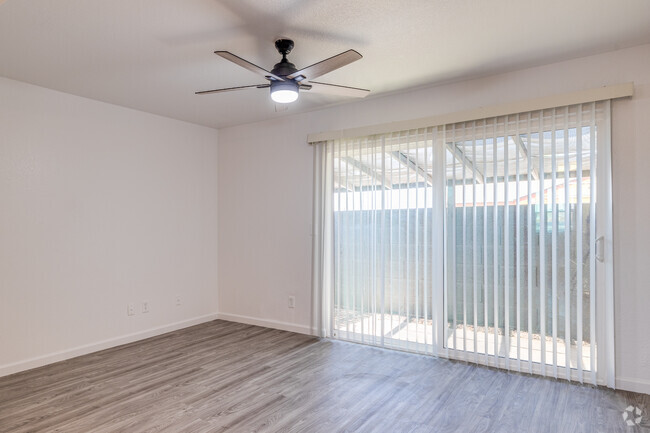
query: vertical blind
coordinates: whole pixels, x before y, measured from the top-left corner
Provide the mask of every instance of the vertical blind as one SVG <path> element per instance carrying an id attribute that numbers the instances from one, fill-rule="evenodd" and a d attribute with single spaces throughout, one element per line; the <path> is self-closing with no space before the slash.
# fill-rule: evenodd
<path id="1" fill-rule="evenodd" d="M 330 336 L 380 346 L 451 357 L 516 370 L 597 383 L 598 360 L 603 358 L 597 343 L 608 330 L 604 313 L 597 314 L 597 300 L 602 305 L 595 248 L 603 246 L 597 238 L 597 161 L 601 158 L 602 140 L 609 132 L 609 101 L 569 106 L 420 129 L 326 142 L 321 177 L 327 191 L 321 211 L 332 231 L 321 240 L 329 265 L 322 271 L 329 278 L 325 295 Z"/>
<path id="2" fill-rule="evenodd" d="M 344 339 L 415 351 L 433 351 L 433 312 L 438 304 L 432 291 L 435 279 L 442 275 L 434 275 L 434 232 L 433 228 L 434 176 L 439 176 L 440 171 L 434 169 L 433 142 L 437 133 L 437 128 L 427 128 L 374 137 L 332 142 L 330 148 L 333 163 L 334 259 L 334 288 L 333 335 Z"/>
<path id="3" fill-rule="evenodd" d="M 459 357 L 499 366 L 582 381 L 596 382 L 597 339 L 596 316 L 596 196 L 597 126 L 604 118 L 604 104 L 591 103 L 449 125 L 443 128 L 446 159 L 445 239 L 446 253 L 445 313 L 448 337 L 444 343 Z"/>

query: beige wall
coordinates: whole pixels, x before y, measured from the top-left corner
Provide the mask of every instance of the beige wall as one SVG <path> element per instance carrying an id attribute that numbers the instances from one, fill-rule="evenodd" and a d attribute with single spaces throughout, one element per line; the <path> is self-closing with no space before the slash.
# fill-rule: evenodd
<path id="1" fill-rule="evenodd" d="M 210 129 L 0 78 L 0 375 L 85 353 L 213 318 L 216 310 L 217 131 Z M 136 303 L 136 315 L 127 317 L 127 303 Z M 141 301 L 149 301 L 150 313 L 141 314 Z M 181 306 L 176 306 L 176 297 L 181 296 Z"/>
<path id="2" fill-rule="evenodd" d="M 631 99 L 618 101 L 613 104 L 613 139 L 614 205 L 617 374 L 618 386 L 650 393 L 650 265 L 646 248 L 650 243 L 650 203 L 646 189 L 650 182 L 650 88 L 650 44 L 639 47 L 483 78 L 372 99 L 264 122 L 219 130 L 219 143 L 219 309 L 221 317 L 309 333 L 311 321 L 310 261 L 311 257 L 312 179 L 312 150 L 306 143 L 306 134 L 441 114 L 631 81 L 636 82 L 635 96 Z M 289 295 L 296 295 L 296 309 L 289 309 L 286 302 Z"/>

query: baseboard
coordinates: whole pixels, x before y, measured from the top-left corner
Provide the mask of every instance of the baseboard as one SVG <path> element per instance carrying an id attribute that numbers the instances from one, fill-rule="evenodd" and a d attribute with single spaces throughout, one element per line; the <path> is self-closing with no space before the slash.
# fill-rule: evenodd
<path id="1" fill-rule="evenodd" d="M 639 379 L 624 377 L 616 377 L 616 388 L 618 389 L 640 393 L 646 394 L 650 395 L 650 381 L 648 380 Z"/>
<path id="2" fill-rule="evenodd" d="M 0 366 L 0 377 L 35 368 L 83 355 L 129 343 L 159 335 L 214 320 L 218 318 L 218 314 L 215 313 L 193 318 L 134 333 L 68 349 L 13 363 Z"/>
<path id="3" fill-rule="evenodd" d="M 218 313 L 218 318 L 223 320 L 247 324 L 282 330 L 304 334 L 309 335 L 313 335 L 311 327 L 297 324 L 272 320 L 255 318 L 253 317 L 224 313 Z"/>

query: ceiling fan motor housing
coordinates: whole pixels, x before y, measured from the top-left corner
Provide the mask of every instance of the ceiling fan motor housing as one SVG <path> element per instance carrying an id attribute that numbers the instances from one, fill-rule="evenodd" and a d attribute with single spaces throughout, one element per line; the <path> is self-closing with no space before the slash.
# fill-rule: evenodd
<path id="1" fill-rule="evenodd" d="M 293 63 L 289 62 L 285 59 L 280 62 L 275 64 L 273 69 L 272 69 L 271 73 L 280 77 L 284 77 L 289 75 L 297 71 L 297 69 Z"/>

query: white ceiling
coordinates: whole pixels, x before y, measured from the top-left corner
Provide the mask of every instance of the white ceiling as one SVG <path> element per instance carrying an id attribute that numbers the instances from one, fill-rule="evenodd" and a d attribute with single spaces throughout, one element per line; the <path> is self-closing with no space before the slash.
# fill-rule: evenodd
<path id="1" fill-rule="evenodd" d="M 352 48 L 364 55 L 362 60 L 323 76 L 317 81 L 372 89 L 371 96 L 468 77 L 484 75 L 650 42 L 650 0 L 245 0 L 0 0 L 0 75 L 69 93 L 213 127 L 222 127 L 286 115 L 326 105 L 352 101 L 346 98 L 304 93 L 287 111 L 276 113 L 267 90 L 256 89 L 196 97 L 193 91 L 262 83 L 264 79 L 213 54 L 214 50 L 227 50 L 269 70 L 280 59 L 272 43 L 280 36 L 291 37 L 297 44 L 288 59 L 300 68 Z"/>

